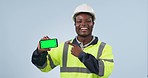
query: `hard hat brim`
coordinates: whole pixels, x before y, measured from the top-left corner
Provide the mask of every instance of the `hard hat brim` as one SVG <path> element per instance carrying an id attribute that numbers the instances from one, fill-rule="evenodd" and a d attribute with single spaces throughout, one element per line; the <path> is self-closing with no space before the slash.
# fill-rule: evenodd
<path id="1" fill-rule="evenodd" d="M 85 10 L 85 12 L 81 11 L 82 12 L 76 12 L 72 17 L 73 20 L 75 20 L 75 17 L 80 14 L 84 13 L 89 15 L 93 17 L 92 18 L 94 21 L 96 18 L 95 19 L 95 14 L 90 12 L 86 12 Z"/>

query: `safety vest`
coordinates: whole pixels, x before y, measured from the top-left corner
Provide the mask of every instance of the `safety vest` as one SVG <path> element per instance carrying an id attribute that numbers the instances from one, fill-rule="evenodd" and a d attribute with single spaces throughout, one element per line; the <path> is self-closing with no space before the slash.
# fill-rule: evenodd
<path id="1" fill-rule="evenodd" d="M 111 46 L 103 42 L 99 41 L 98 40 L 97 44 L 88 46 L 89 47 L 84 48 L 84 50 L 83 51 L 87 53 L 92 54 L 98 61 L 99 66 L 99 70 L 98 74 L 91 73 L 79 59 L 71 54 L 71 50 L 72 46 L 68 45 L 67 42 L 60 44 L 59 47 L 55 48 L 48 52 L 47 60 L 46 64 L 41 67 L 40 70 L 44 72 L 47 72 L 51 70 L 58 65 L 60 65 L 60 74 L 61 78 L 108 78 L 108 77 L 111 73 L 113 69 L 114 65 L 113 61 L 113 57 L 112 50 Z"/>

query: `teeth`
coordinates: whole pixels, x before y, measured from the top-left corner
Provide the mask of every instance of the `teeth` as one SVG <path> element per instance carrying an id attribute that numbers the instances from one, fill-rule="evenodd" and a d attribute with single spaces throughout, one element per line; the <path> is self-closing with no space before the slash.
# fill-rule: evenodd
<path id="1" fill-rule="evenodd" d="M 87 28 L 80 28 L 84 30 L 87 29 L 89 28 Z"/>

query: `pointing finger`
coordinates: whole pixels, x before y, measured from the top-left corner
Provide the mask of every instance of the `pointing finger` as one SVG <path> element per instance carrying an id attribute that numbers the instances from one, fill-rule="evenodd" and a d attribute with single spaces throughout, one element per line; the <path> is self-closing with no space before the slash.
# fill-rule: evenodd
<path id="1" fill-rule="evenodd" d="M 69 45 L 74 46 L 76 45 L 69 42 L 68 43 Z"/>

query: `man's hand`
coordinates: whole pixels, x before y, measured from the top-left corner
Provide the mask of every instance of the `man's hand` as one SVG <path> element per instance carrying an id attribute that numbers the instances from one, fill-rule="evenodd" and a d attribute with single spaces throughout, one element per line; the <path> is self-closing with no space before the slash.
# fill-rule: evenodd
<path id="1" fill-rule="evenodd" d="M 71 54 L 77 57 L 79 56 L 82 51 L 82 49 L 78 46 L 69 42 L 67 43 L 72 46 L 73 46 L 71 50 Z"/>
<path id="2" fill-rule="evenodd" d="M 41 53 L 45 51 L 50 51 L 50 48 L 45 49 L 41 49 L 40 46 L 39 42 L 38 44 L 38 52 Z M 48 36 L 44 36 L 41 40 L 45 40 L 50 39 Z"/>

